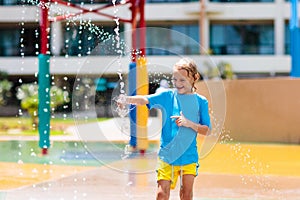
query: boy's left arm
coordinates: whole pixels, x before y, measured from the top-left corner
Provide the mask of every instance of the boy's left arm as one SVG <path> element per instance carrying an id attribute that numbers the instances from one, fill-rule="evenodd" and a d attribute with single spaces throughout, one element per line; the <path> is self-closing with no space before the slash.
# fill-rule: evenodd
<path id="1" fill-rule="evenodd" d="M 199 124 L 197 123 L 195 123 L 185 117 L 182 113 L 183 112 L 180 112 L 180 116 L 171 116 L 171 118 L 177 118 L 176 121 L 175 121 L 178 126 L 183 126 L 191 128 L 196 132 L 199 134 L 205 135 L 209 135 L 210 130 L 208 126 Z"/>
<path id="2" fill-rule="evenodd" d="M 199 134 L 204 135 L 209 135 L 210 131 L 209 127 L 208 126 L 195 123 L 189 120 L 188 120 L 187 124 L 189 125 L 186 127 L 190 127 L 191 128 Z"/>

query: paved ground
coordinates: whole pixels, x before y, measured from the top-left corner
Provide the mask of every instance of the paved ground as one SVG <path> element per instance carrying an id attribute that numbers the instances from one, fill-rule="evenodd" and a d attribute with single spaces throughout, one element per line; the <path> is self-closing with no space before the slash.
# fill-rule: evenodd
<path id="1" fill-rule="evenodd" d="M 92 166 L 87 164 L 76 165 L 71 163 L 59 164 L 49 162 L 41 164 L 20 161 L 14 162 L 0 162 L 0 200 L 53 199 L 98 199 L 102 200 L 141 199 L 146 200 L 154 199 L 156 189 L 155 172 L 156 158 L 154 149 L 143 157 L 133 154 L 108 162 L 101 163 L 99 159 L 99 165 Z M 203 200 L 212 199 L 224 200 L 239 199 L 248 200 L 281 199 L 300 200 L 300 145 L 252 144 L 241 144 L 233 142 L 229 143 L 216 145 L 212 152 L 202 160 L 199 175 L 196 179 L 194 193 L 194 198 Z M 63 137 L 52 137 L 51 140 L 61 140 L 68 141 L 73 140 L 82 141 L 82 133 L 87 133 L 84 137 L 84 144 L 89 145 L 93 140 L 117 142 L 128 139 L 125 133 L 117 128 L 119 122 L 112 120 L 97 124 L 84 124 L 79 127 L 69 129 L 70 135 Z M 156 128 L 149 139 L 155 142 L 158 138 L 156 122 L 154 118 L 151 128 Z M 0 140 L 22 140 L 26 139 L 16 136 L 8 138 L 0 138 Z M 171 199 L 178 199 L 178 186 L 171 194 Z M 111 156 L 116 153 L 106 149 L 102 153 Z M 41 156 L 37 155 L 35 159 L 46 159 Z M 79 146 L 73 147 L 71 151 L 76 151 Z M 23 155 L 15 155 L 19 158 Z M 200 137 L 199 143 L 203 142 Z M 17 148 L 21 146 L 16 143 Z M 27 138 L 31 140 L 36 138 Z M 57 152 L 52 151 L 55 155 Z"/>
<path id="2" fill-rule="evenodd" d="M 129 118 L 115 118 L 97 123 L 91 123 L 77 124 L 74 121 L 74 125 L 65 130 L 66 135 L 62 136 L 51 136 L 50 139 L 52 141 L 83 141 L 81 140 L 88 141 L 128 141 L 130 135 L 128 126 L 129 122 Z M 154 117 L 153 118 L 149 118 L 148 122 L 149 128 L 148 132 L 153 134 L 148 135 L 148 139 L 151 141 L 155 141 L 159 140 L 160 134 L 160 122 L 158 118 Z M 0 136 L 0 141 L 13 140 L 37 140 L 40 138 L 37 136 L 19 136 L 16 134 L 12 134 L 9 136 Z M 125 126 L 122 130 L 121 126 Z"/>
<path id="3" fill-rule="evenodd" d="M 142 173 L 130 173 L 113 169 L 110 167 L 106 166 L 85 171 L 61 178 L 44 182 L 30 186 L 8 191 L 4 195 L 7 200 L 24 199 L 98 199 L 105 200 L 137 199 L 146 200 L 155 199 L 155 192 L 156 188 L 154 172 Z M 273 200 L 284 199 L 297 200 L 300 196 L 300 192 L 299 188 L 300 182 L 300 178 L 294 177 L 271 176 L 263 175 L 259 176 L 255 175 L 243 175 L 200 173 L 196 180 L 194 188 L 194 199 L 245 199 L 249 200 L 258 199 L 275 199 Z M 130 165 L 134 166 L 139 163 L 148 164 L 152 161 L 139 159 L 137 160 L 130 160 L 130 163 L 126 163 L 127 167 Z M 171 194 L 171 199 L 178 199 L 178 186 Z M 117 165 L 122 163 L 115 163 Z"/>

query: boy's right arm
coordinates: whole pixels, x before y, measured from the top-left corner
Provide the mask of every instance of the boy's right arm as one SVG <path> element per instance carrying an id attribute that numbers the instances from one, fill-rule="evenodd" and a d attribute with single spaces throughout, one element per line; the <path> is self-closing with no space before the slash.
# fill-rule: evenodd
<path id="1" fill-rule="evenodd" d="M 126 103 L 137 105 L 145 105 L 149 103 L 148 98 L 147 100 L 146 96 L 142 95 L 138 95 L 134 96 L 126 96 Z"/>

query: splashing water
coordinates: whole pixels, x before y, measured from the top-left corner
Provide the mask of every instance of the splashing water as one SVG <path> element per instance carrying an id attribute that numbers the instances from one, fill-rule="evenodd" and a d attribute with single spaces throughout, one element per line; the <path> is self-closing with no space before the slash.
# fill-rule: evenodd
<path id="1" fill-rule="evenodd" d="M 119 80 L 120 88 L 120 95 L 117 97 L 113 98 L 113 102 L 117 103 L 116 110 L 115 110 L 121 118 L 124 118 L 130 111 L 130 109 L 126 102 L 125 84 L 123 79 L 123 75 L 122 73 L 123 71 L 120 59 L 122 55 L 122 51 L 120 49 L 120 36 L 119 19 L 117 15 L 118 11 L 117 7 L 116 6 L 116 0 L 112 0 L 112 2 L 114 9 L 114 20 L 116 24 L 116 29 L 115 27 L 114 31 L 116 35 L 115 38 L 117 42 L 116 49 L 120 56 L 119 56 L 117 61 L 119 69 L 118 69 L 117 73 L 120 81 Z"/>
<path id="2" fill-rule="evenodd" d="M 128 158 L 132 155 L 132 151 L 133 152 L 131 148 L 133 148 L 128 144 L 124 147 L 124 151 L 122 155 L 121 154 L 121 159 L 124 160 Z"/>
<path id="3" fill-rule="evenodd" d="M 117 112 L 119 116 L 123 118 L 128 114 L 130 110 L 129 107 L 126 102 L 126 99 L 125 95 L 119 95 L 118 97 L 114 97 L 113 99 L 115 111 Z"/>
<path id="4" fill-rule="evenodd" d="M 118 11 L 116 7 L 116 0 L 112 0 L 112 1 L 114 8 L 114 20 L 117 26 L 114 30 L 115 34 L 116 34 L 115 38 L 117 42 L 116 49 L 116 50 L 119 55 L 117 62 L 118 64 L 119 70 L 118 68 L 117 73 L 119 78 L 120 90 L 119 89 L 120 95 L 117 97 L 113 98 L 113 102 L 115 109 L 115 110 L 122 119 L 121 122 L 121 132 L 124 133 L 124 131 L 126 124 L 125 118 L 130 112 L 130 111 L 134 109 L 134 107 L 132 107 L 127 103 L 126 99 L 125 84 L 122 73 L 123 71 L 120 59 L 122 55 L 122 51 L 120 47 L 120 36 L 119 19 L 117 15 Z M 122 160 L 126 159 L 132 154 L 131 147 L 129 144 L 125 145 L 124 152 L 121 156 Z M 131 199 L 130 195 L 129 198 Z"/>
<path id="5" fill-rule="evenodd" d="M 133 194 L 131 187 L 132 189 L 133 183 L 133 181 L 129 180 L 127 184 L 126 184 L 124 188 L 125 196 L 129 199 L 133 199 L 133 197 L 132 192 Z M 129 176 L 130 177 L 131 177 L 130 173 Z"/>
<path id="6" fill-rule="evenodd" d="M 131 104 L 128 104 L 126 98 L 126 93 L 122 94 L 119 94 L 121 95 L 115 97 L 112 99 L 113 105 L 113 109 L 121 118 L 125 118 L 129 113 L 129 112 L 135 108 L 135 106 L 131 106 Z"/>
<path id="7" fill-rule="evenodd" d="M 271 192 L 271 193 L 279 195 L 277 199 L 282 199 L 279 190 L 275 188 L 274 183 L 272 183 L 268 176 L 265 175 L 269 167 L 269 165 L 258 160 L 251 155 L 251 150 L 248 148 L 246 148 L 239 143 L 234 141 L 234 140 L 230 135 L 230 131 L 223 129 L 222 131 L 222 135 L 220 139 L 220 144 L 224 144 L 229 146 L 231 152 L 233 152 L 229 154 L 237 161 L 242 163 L 242 169 L 243 169 L 250 172 L 250 176 L 240 175 L 241 180 L 244 185 L 249 185 L 247 184 L 253 183 L 257 185 L 264 192 Z"/>

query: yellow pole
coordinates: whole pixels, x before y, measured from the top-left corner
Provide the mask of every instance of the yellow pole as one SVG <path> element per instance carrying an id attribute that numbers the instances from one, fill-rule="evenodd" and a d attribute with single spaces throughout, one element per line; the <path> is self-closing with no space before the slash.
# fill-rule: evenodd
<path id="1" fill-rule="evenodd" d="M 148 112 L 148 108 L 144 105 L 142 106 L 137 106 L 137 113 L 136 120 L 137 134 L 136 132 L 137 138 L 137 149 L 143 154 L 144 154 L 148 147 L 148 139 L 147 135 L 148 129 L 147 131 Z M 136 94 L 139 95 L 147 95 L 149 90 L 148 79 L 147 65 L 147 61 L 145 57 L 141 57 L 137 59 L 136 75 L 137 77 L 136 76 L 137 83 L 136 81 L 137 87 Z"/>

